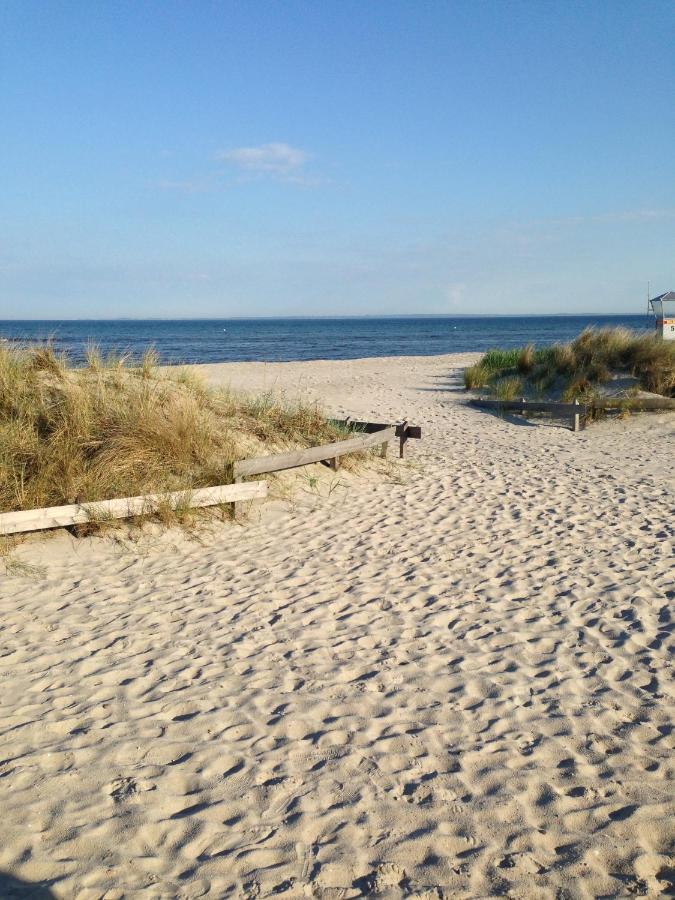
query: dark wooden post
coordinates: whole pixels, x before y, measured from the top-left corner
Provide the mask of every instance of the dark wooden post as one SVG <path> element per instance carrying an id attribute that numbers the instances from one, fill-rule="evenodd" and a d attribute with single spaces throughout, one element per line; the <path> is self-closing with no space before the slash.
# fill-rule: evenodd
<path id="1" fill-rule="evenodd" d="M 399 457 L 402 458 L 404 457 L 404 446 L 407 439 L 407 420 L 404 420 L 401 424 L 400 438 Z"/>

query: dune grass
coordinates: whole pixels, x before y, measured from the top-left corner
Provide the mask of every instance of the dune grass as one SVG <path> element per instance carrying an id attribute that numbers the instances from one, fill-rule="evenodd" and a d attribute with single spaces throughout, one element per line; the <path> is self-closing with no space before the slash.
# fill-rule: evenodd
<path id="1" fill-rule="evenodd" d="M 535 350 L 531 344 L 520 349 L 488 351 L 477 364 L 465 370 L 464 379 L 466 389 L 486 388 L 500 399 L 511 399 L 507 395 L 518 378 L 522 378 L 521 386 L 536 395 L 556 394 L 566 400 L 589 400 L 616 374 L 628 374 L 636 378 L 641 389 L 669 397 L 675 396 L 675 342 L 667 342 L 651 334 L 641 334 L 620 327 L 608 329 L 586 329 L 573 341 Z"/>
<path id="2" fill-rule="evenodd" d="M 190 371 L 159 369 L 153 351 L 148 351 L 138 365 L 119 357 L 104 360 L 94 347 L 89 350 L 85 368 L 72 368 L 66 358 L 57 356 L 51 348 L 19 349 L 0 347 L 0 512 L 211 486 L 232 481 L 232 464 L 236 459 L 269 453 L 292 446 L 303 447 L 333 441 L 345 436 L 338 427 L 329 423 L 316 406 L 285 403 L 271 394 L 254 397 L 207 389 Z"/>
<path id="3" fill-rule="evenodd" d="M 522 379 L 512 376 L 513 377 L 499 378 L 494 381 L 492 387 L 492 393 L 496 399 L 511 401 L 523 395 L 523 384 Z"/>

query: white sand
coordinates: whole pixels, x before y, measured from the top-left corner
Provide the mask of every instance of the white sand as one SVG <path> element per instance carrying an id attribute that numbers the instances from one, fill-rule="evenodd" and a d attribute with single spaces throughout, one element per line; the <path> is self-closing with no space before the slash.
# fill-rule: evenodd
<path id="1" fill-rule="evenodd" d="M 174 532 L 131 544 L 104 539 L 38 541 L 21 548 L 21 559 L 45 565 L 46 575 L 2 578 L 0 836 L 0 896 L 10 896 L 6 873 L 33 884 L 42 880 L 60 898 L 163 897 L 533 897 L 656 896 L 673 878 L 673 706 L 673 515 L 674 415 L 661 413 L 595 425 L 579 435 L 557 425 L 507 421 L 461 405 L 457 368 L 473 358 L 464 356 L 264 365 L 203 366 L 211 380 L 320 397 L 332 411 L 383 420 L 403 415 L 424 428 L 424 440 L 409 443 L 409 461 L 378 477 L 301 470 L 293 500 L 242 527 L 220 524 L 196 543 Z"/>

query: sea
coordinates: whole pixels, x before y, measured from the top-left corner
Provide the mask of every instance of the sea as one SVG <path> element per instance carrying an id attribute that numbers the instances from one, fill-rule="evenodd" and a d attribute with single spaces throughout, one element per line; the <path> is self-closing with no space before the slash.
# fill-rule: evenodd
<path id="1" fill-rule="evenodd" d="M 14 320 L 0 321 L 0 340 L 19 343 L 50 343 L 57 352 L 65 352 L 76 366 L 84 361 L 86 348 L 95 344 L 103 354 L 126 354 L 136 360 L 147 347 L 154 347 L 163 364 L 213 363 L 231 361 L 289 361 L 327 359 L 339 360 L 371 357 L 416 356 L 517 347 L 529 343 L 539 346 L 572 339 L 585 328 L 624 326 L 637 331 L 654 330 L 654 319 L 648 315 L 562 315 L 558 316 L 414 316 L 327 318 L 281 318 L 102 320 Z"/>

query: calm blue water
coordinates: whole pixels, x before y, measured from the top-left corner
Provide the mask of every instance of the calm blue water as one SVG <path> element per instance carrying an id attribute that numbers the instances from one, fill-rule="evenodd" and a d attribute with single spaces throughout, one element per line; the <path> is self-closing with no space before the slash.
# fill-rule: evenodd
<path id="1" fill-rule="evenodd" d="M 653 329 L 653 318 L 647 315 L 623 316 L 589 316 L 440 317 L 414 317 L 291 319 L 62 321 L 0 321 L 0 337 L 20 341 L 51 341 L 56 350 L 67 352 L 75 363 L 81 362 L 87 342 L 94 342 L 105 355 L 110 351 L 127 352 L 136 357 L 149 345 L 154 346 L 164 363 L 202 363 L 228 361 L 281 361 L 437 354 L 519 346 L 529 342 L 539 345 L 571 339 L 587 326 L 624 326 L 638 330 Z"/>

